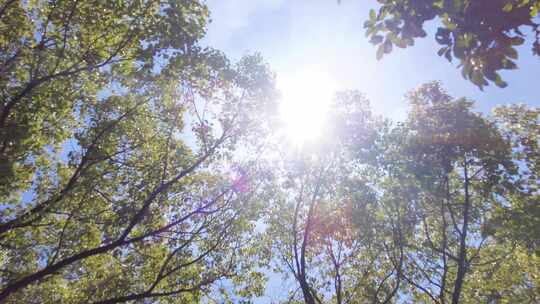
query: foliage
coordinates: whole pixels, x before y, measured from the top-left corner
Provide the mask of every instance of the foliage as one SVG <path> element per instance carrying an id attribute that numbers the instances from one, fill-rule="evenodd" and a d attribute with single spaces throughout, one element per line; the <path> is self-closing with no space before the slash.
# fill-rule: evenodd
<path id="1" fill-rule="evenodd" d="M 540 108 L 530 108 L 524 105 L 513 105 L 504 107 L 499 107 L 494 110 L 494 119 L 504 134 L 513 145 L 513 157 L 519 168 L 520 191 L 507 197 L 508 203 L 498 210 L 498 216 L 494 221 L 494 225 L 500 226 L 498 233 L 500 237 L 519 242 L 524 247 L 531 251 L 540 252 L 540 232 L 538 228 L 538 221 L 540 217 L 539 193 L 540 153 L 539 141 L 540 135 Z"/>
<path id="2" fill-rule="evenodd" d="M 411 300 L 417 303 L 538 303 L 540 265 L 539 196 L 540 148 L 539 109 L 518 105 L 497 108 L 490 117 L 473 112 L 473 101 L 449 96 L 438 82 L 426 84 L 406 95 L 411 107 L 407 120 L 393 124 L 372 114 L 367 99 L 356 91 L 337 92 L 321 137 L 294 149 L 277 134 L 275 78 L 259 55 L 249 55 L 232 64 L 222 52 L 199 45 L 209 18 L 206 6 L 200 1 L 144 1 L 6 0 L 0 3 L 0 234 L 0 303 L 247 303 L 264 293 L 266 274 L 271 268 L 293 283 L 287 303 L 398 303 Z M 366 27 L 381 56 L 395 45 L 406 47 L 425 35 L 424 22 L 438 18 L 442 21 L 435 39 L 444 46 L 439 54 L 461 60 L 464 75 L 482 88 L 490 80 L 504 87 L 497 71 L 514 67 L 515 46 L 523 44 L 523 25 L 531 26 L 536 33 L 535 51 L 538 55 L 537 1 L 396 1 L 382 1 L 379 13 L 372 12 Z"/>
<path id="3" fill-rule="evenodd" d="M 513 178 L 517 173 L 517 168 L 511 160 L 511 147 L 492 123 L 479 115 L 470 111 L 472 103 L 464 99 L 454 100 L 443 91 L 438 83 L 431 83 L 423 86 L 409 95 L 412 107 L 408 120 L 396 130 L 401 141 L 394 149 L 390 149 L 389 179 L 409 180 L 402 189 L 402 203 L 407 205 L 407 209 L 414 210 L 414 230 L 409 233 L 405 246 L 406 254 L 403 277 L 413 288 L 412 295 L 420 301 L 426 301 L 460 303 L 467 273 L 472 269 L 485 246 L 492 245 L 495 241 L 485 230 L 495 209 L 502 204 L 500 197 L 513 192 L 515 187 Z M 397 164 L 395 154 L 399 155 Z"/>
<path id="4" fill-rule="evenodd" d="M 281 161 L 274 169 L 277 174 L 276 183 L 269 216 L 267 235 L 270 251 L 274 253 L 274 269 L 297 283 L 298 288 L 291 290 L 290 299 L 312 304 L 319 303 L 362 303 L 367 300 L 376 301 L 392 298 L 397 288 L 389 277 L 394 275 L 393 254 L 393 237 L 380 233 L 375 240 L 374 231 L 386 229 L 376 221 L 377 202 L 369 184 L 371 175 L 376 173 L 376 169 L 371 166 L 375 152 L 372 145 L 380 138 L 376 129 L 383 127 L 385 123 L 371 114 L 367 100 L 357 92 L 343 92 L 338 94 L 324 136 L 316 143 L 307 144 L 303 149 L 292 153 L 284 151 L 280 157 Z M 389 256 L 380 256 L 383 251 Z"/>
<path id="5" fill-rule="evenodd" d="M 0 121 L 1 199 L 0 241 L 2 260 L 0 276 L 0 301 L 8 303 L 117 303 L 151 298 L 161 303 L 198 302 L 216 292 L 214 283 L 232 278 L 233 290 L 250 298 L 262 281 L 250 262 L 252 241 L 247 234 L 253 227 L 258 205 L 253 202 L 259 168 L 250 159 L 255 156 L 272 122 L 275 95 L 273 77 L 258 55 L 248 56 L 233 65 L 218 51 L 197 46 L 207 20 L 207 8 L 197 1 L 4 1 L 1 6 L 1 87 L 3 98 Z M 246 147 L 243 161 L 236 161 L 232 155 L 238 145 Z M 247 191 L 248 182 L 254 185 Z"/>
<path id="6" fill-rule="evenodd" d="M 274 166 L 276 190 L 271 191 L 267 236 L 275 271 L 296 282 L 298 288 L 291 288 L 288 301 L 308 303 L 391 303 L 409 299 L 419 303 L 510 303 L 516 300 L 533 304 L 538 298 L 537 282 L 540 265 L 535 249 L 538 236 L 536 230 L 537 188 L 538 180 L 535 169 L 537 157 L 537 110 L 519 106 L 498 108 L 493 117 L 485 117 L 472 111 L 473 102 L 463 98 L 455 99 L 448 95 L 436 81 L 412 91 L 407 97 L 412 107 L 405 122 L 393 124 L 372 118 L 366 101 L 351 92 L 338 95 L 324 138 L 292 154 L 282 153 L 280 165 Z"/>
<path id="7" fill-rule="evenodd" d="M 537 110 L 519 106 L 497 109 L 494 117 L 485 117 L 471 111 L 473 103 L 463 98 L 454 99 L 444 92 L 439 83 L 433 82 L 422 86 L 408 95 L 411 107 L 407 120 L 383 132 L 377 160 L 382 175 L 374 186 L 377 191 L 381 214 L 377 219 L 381 224 L 390 223 L 400 237 L 396 247 L 403 251 L 396 268 L 400 290 L 395 299 L 408 298 L 420 303 L 473 303 L 494 301 L 511 302 L 518 298 L 527 304 L 536 301 L 538 294 L 535 283 L 540 265 L 535 254 L 523 248 L 534 248 L 537 234 L 531 226 L 536 222 L 533 211 L 537 206 L 537 179 L 534 167 L 538 149 L 536 128 Z M 377 228 L 376 232 L 387 236 L 391 230 Z M 498 283 L 486 287 L 485 280 Z M 510 291 L 508 285 L 514 286 Z"/>
<path id="8" fill-rule="evenodd" d="M 540 30 L 537 16 L 540 9 L 540 2 L 535 0 L 486 0 L 482 1 L 460 0 L 433 0 L 429 1 L 409 0 L 378 0 L 380 7 L 377 12 L 374 10 L 370 11 L 369 20 L 365 22 L 366 34 L 374 45 L 378 46 L 377 59 L 391 52 L 394 46 L 404 48 L 414 45 L 415 38 L 422 38 L 427 36 L 428 21 L 437 21 L 435 39 L 442 47 L 437 52 L 439 56 L 443 56 L 450 62 L 454 59 L 458 60 L 462 75 L 481 89 L 491 81 L 500 87 L 508 86 L 498 73 L 503 70 L 509 70 L 518 68 L 514 61 L 518 56 L 517 47 L 525 43 L 526 34 L 530 31 L 533 36 L 532 51 L 535 56 L 540 56 Z"/>

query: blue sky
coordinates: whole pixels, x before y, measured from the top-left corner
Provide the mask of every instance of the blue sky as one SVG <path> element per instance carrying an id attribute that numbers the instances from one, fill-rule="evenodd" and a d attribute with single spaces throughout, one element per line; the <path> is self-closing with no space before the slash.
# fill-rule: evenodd
<path id="1" fill-rule="evenodd" d="M 339 6 L 335 0 L 208 0 L 212 21 L 209 26 L 205 43 L 223 51 L 232 58 L 236 59 L 251 52 L 260 52 L 277 76 L 279 82 L 295 72 L 316 67 L 325 73 L 339 89 L 356 89 L 366 94 L 376 112 L 395 119 L 403 119 L 407 108 L 404 96 L 408 91 L 424 83 L 434 80 L 440 80 L 451 95 L 455 97 L 465 96 L 476 101 L 476 108 L 480 111 L 487 112 L 496 105 L 520 102 L 540 106 L 537 87 L 539 82 L 535 77 L 540 69 L 540 59 L 532 56 L 529 44 L 521 48 L 518 65 L 521 69 L 502 73 L 504 79 L 509 83 L 509 87 L 502 89 L 491 85 L 482 91 L 461 77 L 460 71 L 456 67 L 437 55 L 438 46 L 432 37 L 416 41 L 415 46 L 407 49 L 397 49 L 380 61 L 375 60 L 376 48 L 366 40 L 362 23 L 367 19 L 369 9 L 375 7 L 376 0 L 342 0 Z"/>

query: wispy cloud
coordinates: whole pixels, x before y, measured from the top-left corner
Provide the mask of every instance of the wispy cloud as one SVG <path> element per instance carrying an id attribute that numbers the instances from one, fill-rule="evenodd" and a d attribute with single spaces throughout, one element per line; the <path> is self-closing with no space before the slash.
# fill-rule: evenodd
<path id="1" fill-rule="evenodd" d="M 244 29 L 249 26 L 253 18 L 262 12 L 268 13 L 269 12 L 280 8 L 287 2 L 284 0 L 210 0 L 206 2 L 210 9 L 212 22 L 209 24 L 207 37 L 208 41 L 219 43 L 227 40 L 238 31 Z"/>

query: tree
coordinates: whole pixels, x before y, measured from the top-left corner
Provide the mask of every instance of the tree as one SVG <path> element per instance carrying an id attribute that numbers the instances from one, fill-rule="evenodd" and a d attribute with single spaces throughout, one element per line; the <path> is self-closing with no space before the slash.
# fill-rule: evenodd
<path id="1" fill-rule="evenodd" d="M 530 254 L 525 248 L 520 246 L 514 247 L 504 245 L 496 247 L 486 248 L 481 254 L 480 260 L 486 261 L 485 263 L 477 264 L 468 275 L 467 284 L 469 288 L 464 291 L 462 303 L 538 303 L 540 294 L 538 274 L 540 267 L 539 259 L 538 255 Z"/>
<path id="2" fill-rule="evenodd" d="M 497 241 L 496 246 L 489 246 L 482 251 L 475 267 L 471 269 L 469 283 L 470 289 L 465 292 L 466 303 L 490 302 L 503 303 L 509 302 L 530 303 L 538 303 L 540 294 L 538 276 L 540 269 L 539 251 L 538 247 L 540 236 L 537 228 L 539 215 L 538 178 L 538 154 L 540 150 L 538 144 L 539 128 L 538 109 L 520 105 L 496 107 L 490 119 L 497 127 L 501 134 L 512 147 L 512 159 L 518 171 L 513 177 L 515 184 L 512 192 L 506 191 L 500 195 L 501 204 L 497 206 L 486 226 L 485 233 L 491 235 Z"/>
<path id="3" fill-rule="evenodd" d="M 518 58 L 518 52 L 516 47 L 524 44 L 527 34 L 533 34 L 532 51 L 535 56 L 540 56 L 540 30 L 537 16 L 540 9 L 540 1 L 532 0 L 496 0 L 474 1 L 465 0 L 455 1 L 440 0 L 428 1 L 406 0 L 391 1 L 379 0 L 380 5 L 378 12 L 371 10 L 369 20 L 365 22 L 366 34 L 374 45 L 378 46 L 377 59 L 391 52 L 394 45 L 401 48 L 412 46 L 416 38 L 422 38 L 427 36 L 426 28 L 429 21 L 437 21 L 435 40 L 442 46 L 437 52 L 439 56 L 443 56 L 450 62 L 454 59 L 458 59 L 463 77 L 470 80 L 481 89 L 491 81 L 501 88 L 508 85 L 502 79 L 498 71 L 518 68 L 513 60 Z"/>
<path id="4" fill-rule="evenodd" d="M 156 1 L 119 1 L 112 3 L 89 1 L 82 3 L 75 1 L 3 1 L 0 10 L 0 25 L 2 29 L 0 59 L 2 70 L 0 81 L 2 96 L 2 106 L 0 116 L 0 156 L 2 160 L 2 176 L 0 194 L 4 197 L 10 193 L 28 185 L 37 169 L 28 163 L 30 158 L 38 162 L 43 156 L 43 147 L 47 145 L 58 146 L 69 137 L 70 130 L 77 127 L 71 116 L 75 107 L 80 111 L 85 111 L 96 95 L 115 82 L 121 84 L 137 74 L 140 80 L 152 77 L 151 71 L 160 65 L 156 58 L 174 55 L 170 60 L 176 61 L 197 49 L 194 42 L 202 37 L 207 16 L 206 8 L 196 1 L 179 3 L 173 2 L 163 7 Z M 180 26 L 184 30 L 174 30 Z"/>
<path id="5" fill-rule="evenodd" d="M 538 228 L 538 221 L 540 214 L 538 185 L 540 168 L 540 149 L 539 145 L 540 131 L 540 109 L 519 105 L 512 105 L 494 109 L 494 120 L 513 146 L 513 157 L 518 165 L 520 177 L 520 189 L 507 198 L 509 204 L 501 206 L 497 217 L 494 221 L 494 225 L 498 226 L 497 234 L 501 237 L 519 242 L 523 246 L 538 254 L 540 249 L 540 232 Z"/>
<path id="6" fill-rule="evenodd" d="M 443 91 L 437 82 L 425 85 L 411 93 L 408 97 L 412 105 L 412 109 L 406 122 L 393 130 L 388 141 L 391 145 L 383 159 L 387 164 L 388 178 L 399 183 L 397 199 L 410 210 L 414 210 L 414 232 L 407 235 L 404 272 L 403 276 L 411 288 L 410 292 L 417 301 L 440 303 L 466 303 L 475 298 L 468 279 L 468 274 L 494 271 L 493 261 L 506 258 L 516 248 L 511 241 L 501 241 L 492 233 L 492 221 L 498 209 L 507 204 L 507 198 L 520 190 L 520 178 L 517 165 L 514 161 L 511 143 L 501 133 L 500 129 L 490 120 L 470 111 L 472 103 L 464 99 L 454 100 Z M 397 191 L 393 188 L 382 192 Z"/>
<path id="7" fill-rule="evenodd" d="M 370 188 L 369 182 L 374 180 L 372 160 L 375 155 L 373 145 L 379 136 L 378 128 L 385 126 L 383 122 L 371 114 L 367 100 L 357 92 L 342 92 L 337 95 L 327 127 L 319 143 L 308 143 L 302 150 L 291 153 L 284 152 L 280 157 L 280 166 L 274 169 L 277 175 L 268 222 L 267 234 L 270 252 L 274 253 L 274 262 L 277 271 L 283 273 L 297 283 L 298 288 L 291 291 L 290 299 L 308 304 L 333 303 L 390 303 L 399 288 L 399 255 L 397 233 L 386 234 L 381 231 L 390 232 L 376 218 L 378 203 L 374 190 Z"/>
<path id="8" fill-rule="evenodd" d="M 271 128 L 275 97 L 273 76 L 257 54 L 232 65 L 219 51 L 200 48 L 196 42 L 202 37 L 207 19 L 207 8 L 197 1 L 30 1 L 6 1 L 0 6 L 1 76 L 2 103 L 0 121 L 0 215 L 0 301 L 8 303 L 117 303 L 150 298 L 168 302 L 197 301 L 215 291 L 213 283 L 231 278 L 247 297 L 257 292 L 258 277 L 250 262 L 252 240 L 245 234 L 253 227 L 259 205 L 253 200 L 262 172 L 252 160 L 263 149 L 264 136 Z M 235 160 L 234 151 L 240 144 L 243 148 L 243 161 Z"/>
<path id="9" fill-rule="evenodd" d="M 537 153 L 535 110 L 522 107 L 498 108 L 496 116 L 486 117 L 472 111 L 473 103 L 465 98 L 454 99 L 445 92 L 439 83 L 433 82 L 422 86 L 407 95 L 412 107 L 406 121 L 394 125 L 376 119 L 370 114 L 367 102 L 357 93 L 339 93 L 324 134 L 319 142 L 306 145 L 303 150 L 279 155 L 273 170 L 274 184 L 268 194 L 269 212 L 266 231 L 270 260 L 276 270 L 298 284 L 297 288 L 290 290 L 288 303 L 391 303 L 405 299 L 423 303 L 470 303 L 519 300 L 525 303 L 534 303 L 539 298 L 536 286 L 539 258 L 527 248 L 535 247 L 534 216 L 537 180 L 534 169 Z"/>

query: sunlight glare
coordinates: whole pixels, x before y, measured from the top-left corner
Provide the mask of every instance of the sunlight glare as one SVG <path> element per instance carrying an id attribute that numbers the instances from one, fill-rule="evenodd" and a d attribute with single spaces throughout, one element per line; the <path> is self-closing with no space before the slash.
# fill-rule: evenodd
<path id="1" fill-rule="evenodd" d="M 334 95 L 336 88 L 335 82 L 330 75 L 319 68 L 311 67 L 293 73 L 287 77 L 278 80 L 278 86 L 282 94 L 280 109 L 281 116 L 284 121 L 285 128 L 284 131 L 287 138 L 294 144 L 302 144 L 308 141 L 314 140 L 321 134 L 325 119 Z"/>

